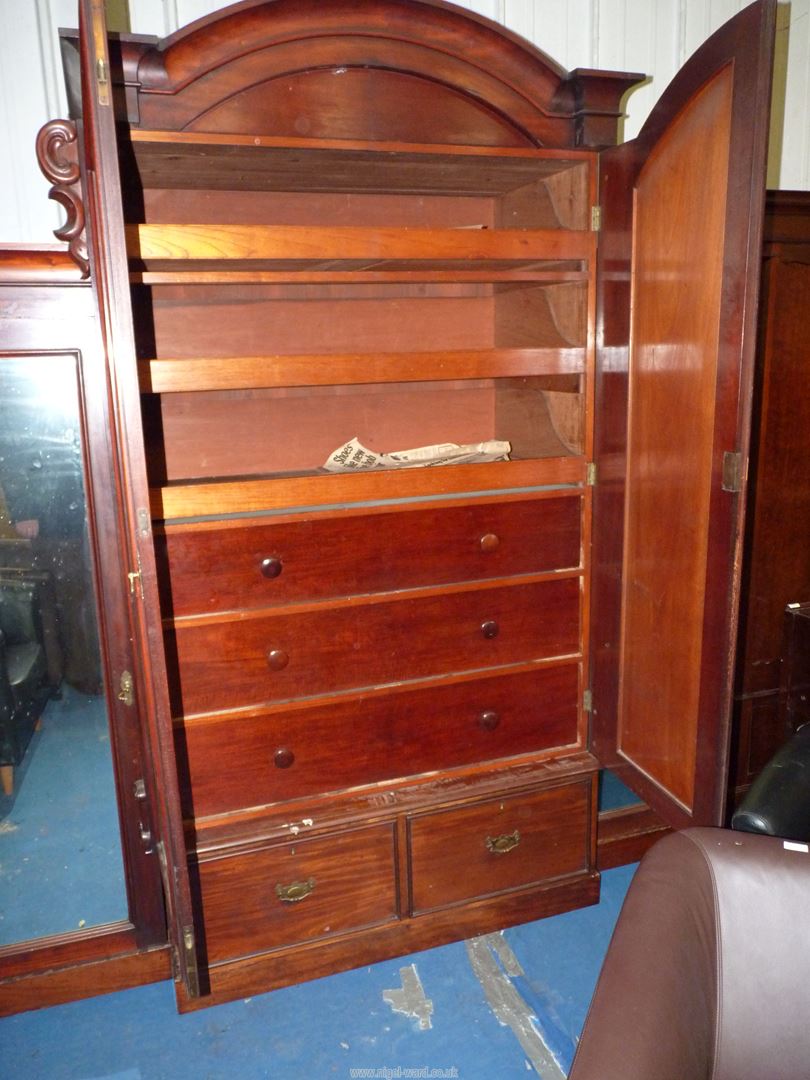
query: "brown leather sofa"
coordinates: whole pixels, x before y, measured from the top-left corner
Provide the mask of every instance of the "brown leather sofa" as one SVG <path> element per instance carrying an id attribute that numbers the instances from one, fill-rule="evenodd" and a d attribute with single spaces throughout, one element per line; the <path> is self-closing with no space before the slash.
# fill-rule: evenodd
<path id="1" fill-rule="evenodd" d="M 810 855 L 806 846 L 774 837 L 717 829 L 691 829 L 665 837 L 647 853 L 631 883 L 607 954 L 568 1080 L 808 1080 L 810 1074 Z"/>

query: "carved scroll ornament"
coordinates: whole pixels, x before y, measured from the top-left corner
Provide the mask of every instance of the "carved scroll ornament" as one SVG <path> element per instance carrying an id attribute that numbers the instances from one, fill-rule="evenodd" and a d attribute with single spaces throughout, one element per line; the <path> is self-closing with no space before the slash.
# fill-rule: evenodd
<path id="1" fill-rule="evenodd" d="M 67 243 L 71 257 L 81 269 L 83 278 L 89 277 L 89 263 L 85 229 L 85 211 L 81 193 L 76 124 L 71 120 L 57 119 L 49 122 L 39 132 L 36 143 L 36 151 L 40 168 L 46 178 L 52 185 L 48 196 L 64 208 L 67 216 L 64 224 L 53 232 L 58 239 Z"/>

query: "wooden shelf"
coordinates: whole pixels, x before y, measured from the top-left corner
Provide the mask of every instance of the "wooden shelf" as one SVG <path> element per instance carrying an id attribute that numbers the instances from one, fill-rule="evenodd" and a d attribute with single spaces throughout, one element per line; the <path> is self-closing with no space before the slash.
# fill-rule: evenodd
<path id="1" fill-rule="evenodd" d="M 179 483 L 152 489 L 149 497 L 153 519 L 164 520 L 267 511 L 303 506 L 347 504 L 389 499 L 415 498 L 483 491 L 584 483 L 586 462 L 582 456 L 563 457 L 401 470 L 382 470 L 361 475 L 319 473 L 193 483 Z"/>
<path id="2" fill-rule="evenodd" d="M 592 160 L 591 151 L 478 147 L 468 146 L 277 138 L 258 135 L 214 134 L 132 129 L 130 147 L 142 186 L 148 188 L 358 192 L 496 196 Z"/>
<path id="3" fill-rule="evenodd" d="M 419 270 L 409 269 L 391 270 L 304 270 L 300 269 L 272 270 L 253 269 L 249 270 L 168 269 L 130 270 L 130 284 L 153 285 L 232 285 L 237 284 L 298 285 L 421 284 L 431 283 L 460 284 L 512 284 L 517 286 L 531 284 L 560 284 L 570 282 L 587 282 L 588 272 L 570 268 L 572 264 L 567 262 L 556 269 L 550 269 L 548 263 L 543 264 L 544 269 L 496 269 L 490 264 L 486 270 L 453 269 L 449 270 L 434 270 L 422 265 Z"/>
<path id="4" fill-rule="evenodd" d="M 556 229 L 390 228 L 347 226 L 142 224 L 126 226 L 128 254 L 151 269 L 222 270 L 225 263 L 228 269 L 285 270 L 293 267 L 306 271 L 390 269 L 399 271 L 455 269 L 453 264 L 462 263 L 460 269 L 492 270 L 531 267 L 541 271 L 549 261 L 581 263 L 593 258 L 596 235 L 590 232 Z"/>
<path id="5" fill-rule="evenodd" d="M 435 351 L 415 353 L 347 354 L 320 354 L 146 359 L 138 362 L 142 392 L 163 393 L 299 386 L 347 385 L 551 375 L 579 375 L 585 370 L 585 348 L 515 348 Z"/>

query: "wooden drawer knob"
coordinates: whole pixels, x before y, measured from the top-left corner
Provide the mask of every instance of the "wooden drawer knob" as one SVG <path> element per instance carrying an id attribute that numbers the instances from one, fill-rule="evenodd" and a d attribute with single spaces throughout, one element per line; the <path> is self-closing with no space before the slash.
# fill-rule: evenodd
<path id="1" fill-rule="evenodd" d="M 277 768 L 284 769 L 289 768 L 295 761 L 295 753 L 287 748 L 280 748 L 275 751 L 273 758 L 274 764 Z"/>
<path id="2" fill-rule="evenodd" d="M 480 550 L 484 553 L 489 553 L 494 551 L 500 546 L 500 539 L 495 533 L 487 533 L 482 535 L 479 542 L 480 546 Z"/>
<path id="3" fill-rule="evenodd" d="M 274 671 L 279 671 L 285 668 L 289 662 L 289 657 L 288 653 L 280 649 L 270 649 L 267 654 L 267 662 L 270 669 Z"/>
<path id="4" fill-rule="evenodd" d="M 266 557 L 261 563 L 261 572 L 264 577 L 268 579 L 272 579 L 276 578 L 281 574 L 283 567 L 281 559 L 277 557 Z"/>
<path id="5" fill-rule="evenodd" d="M 288 903 L 299 902 L 304 899 L 313 892 L 315 886 L 315 882 L 314 878 L 310 878 L 305 881 L 298 881 L 285 884 L 280 883 L 275 886 L 276 894 L 280 901 Z"/>
<path id="6" fill-rule="evenodd" d="M 481 625 L 480 629 L 482 634 L 485 639 L 492 639 L 498 636 L 499 632 L 499 624 L 494 620 L 485 620 Z"/>
<path id="7" fill-rule="evenodd" d="M 483 730 L 492 731 L 496 729 L 500 723 L 500 717 L 497 711 L 491 710 L 485 710 L 479 714 L 478 721 L 479 725 Z"/>
<path id="8" fill-rule="evenodd" d="M 516 830 L 511 834 L 504 834 L 494 837 L 487 836 L 486 841 L 486 847 L 488 851 L 498 854 L 505 854 L 517 847 L 520 841 L 520 833 Z"/>

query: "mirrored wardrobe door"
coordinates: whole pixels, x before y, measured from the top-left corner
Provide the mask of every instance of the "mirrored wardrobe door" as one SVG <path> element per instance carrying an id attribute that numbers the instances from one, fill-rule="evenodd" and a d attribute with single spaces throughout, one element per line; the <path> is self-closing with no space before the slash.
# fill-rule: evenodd
<path id="1" fill-rule="evenodd" d="M 159 867 L 148 814 L 149 775 L 132 684 L 137 661 L 133 654 L 128 569 L 123 563 L 117 473 L 110 435 L 110 393 L 89 284 L 13 285 L 3 282 L 3 255 L 0 251 L 0 317 L 3 333 L 0 349 L 0 981 L 36 972 L 39 966 L 95 960 L 166 943 Z"/>
<path id="2" fill-rule="evenodd" d="M 100 651 L 96 597 L 90 540 L 76 353 L 0 357 L 0 761 L 3 859 L 0 865 L 0 945 L 127 919 L 128 913 L 109 726 Z"/>

